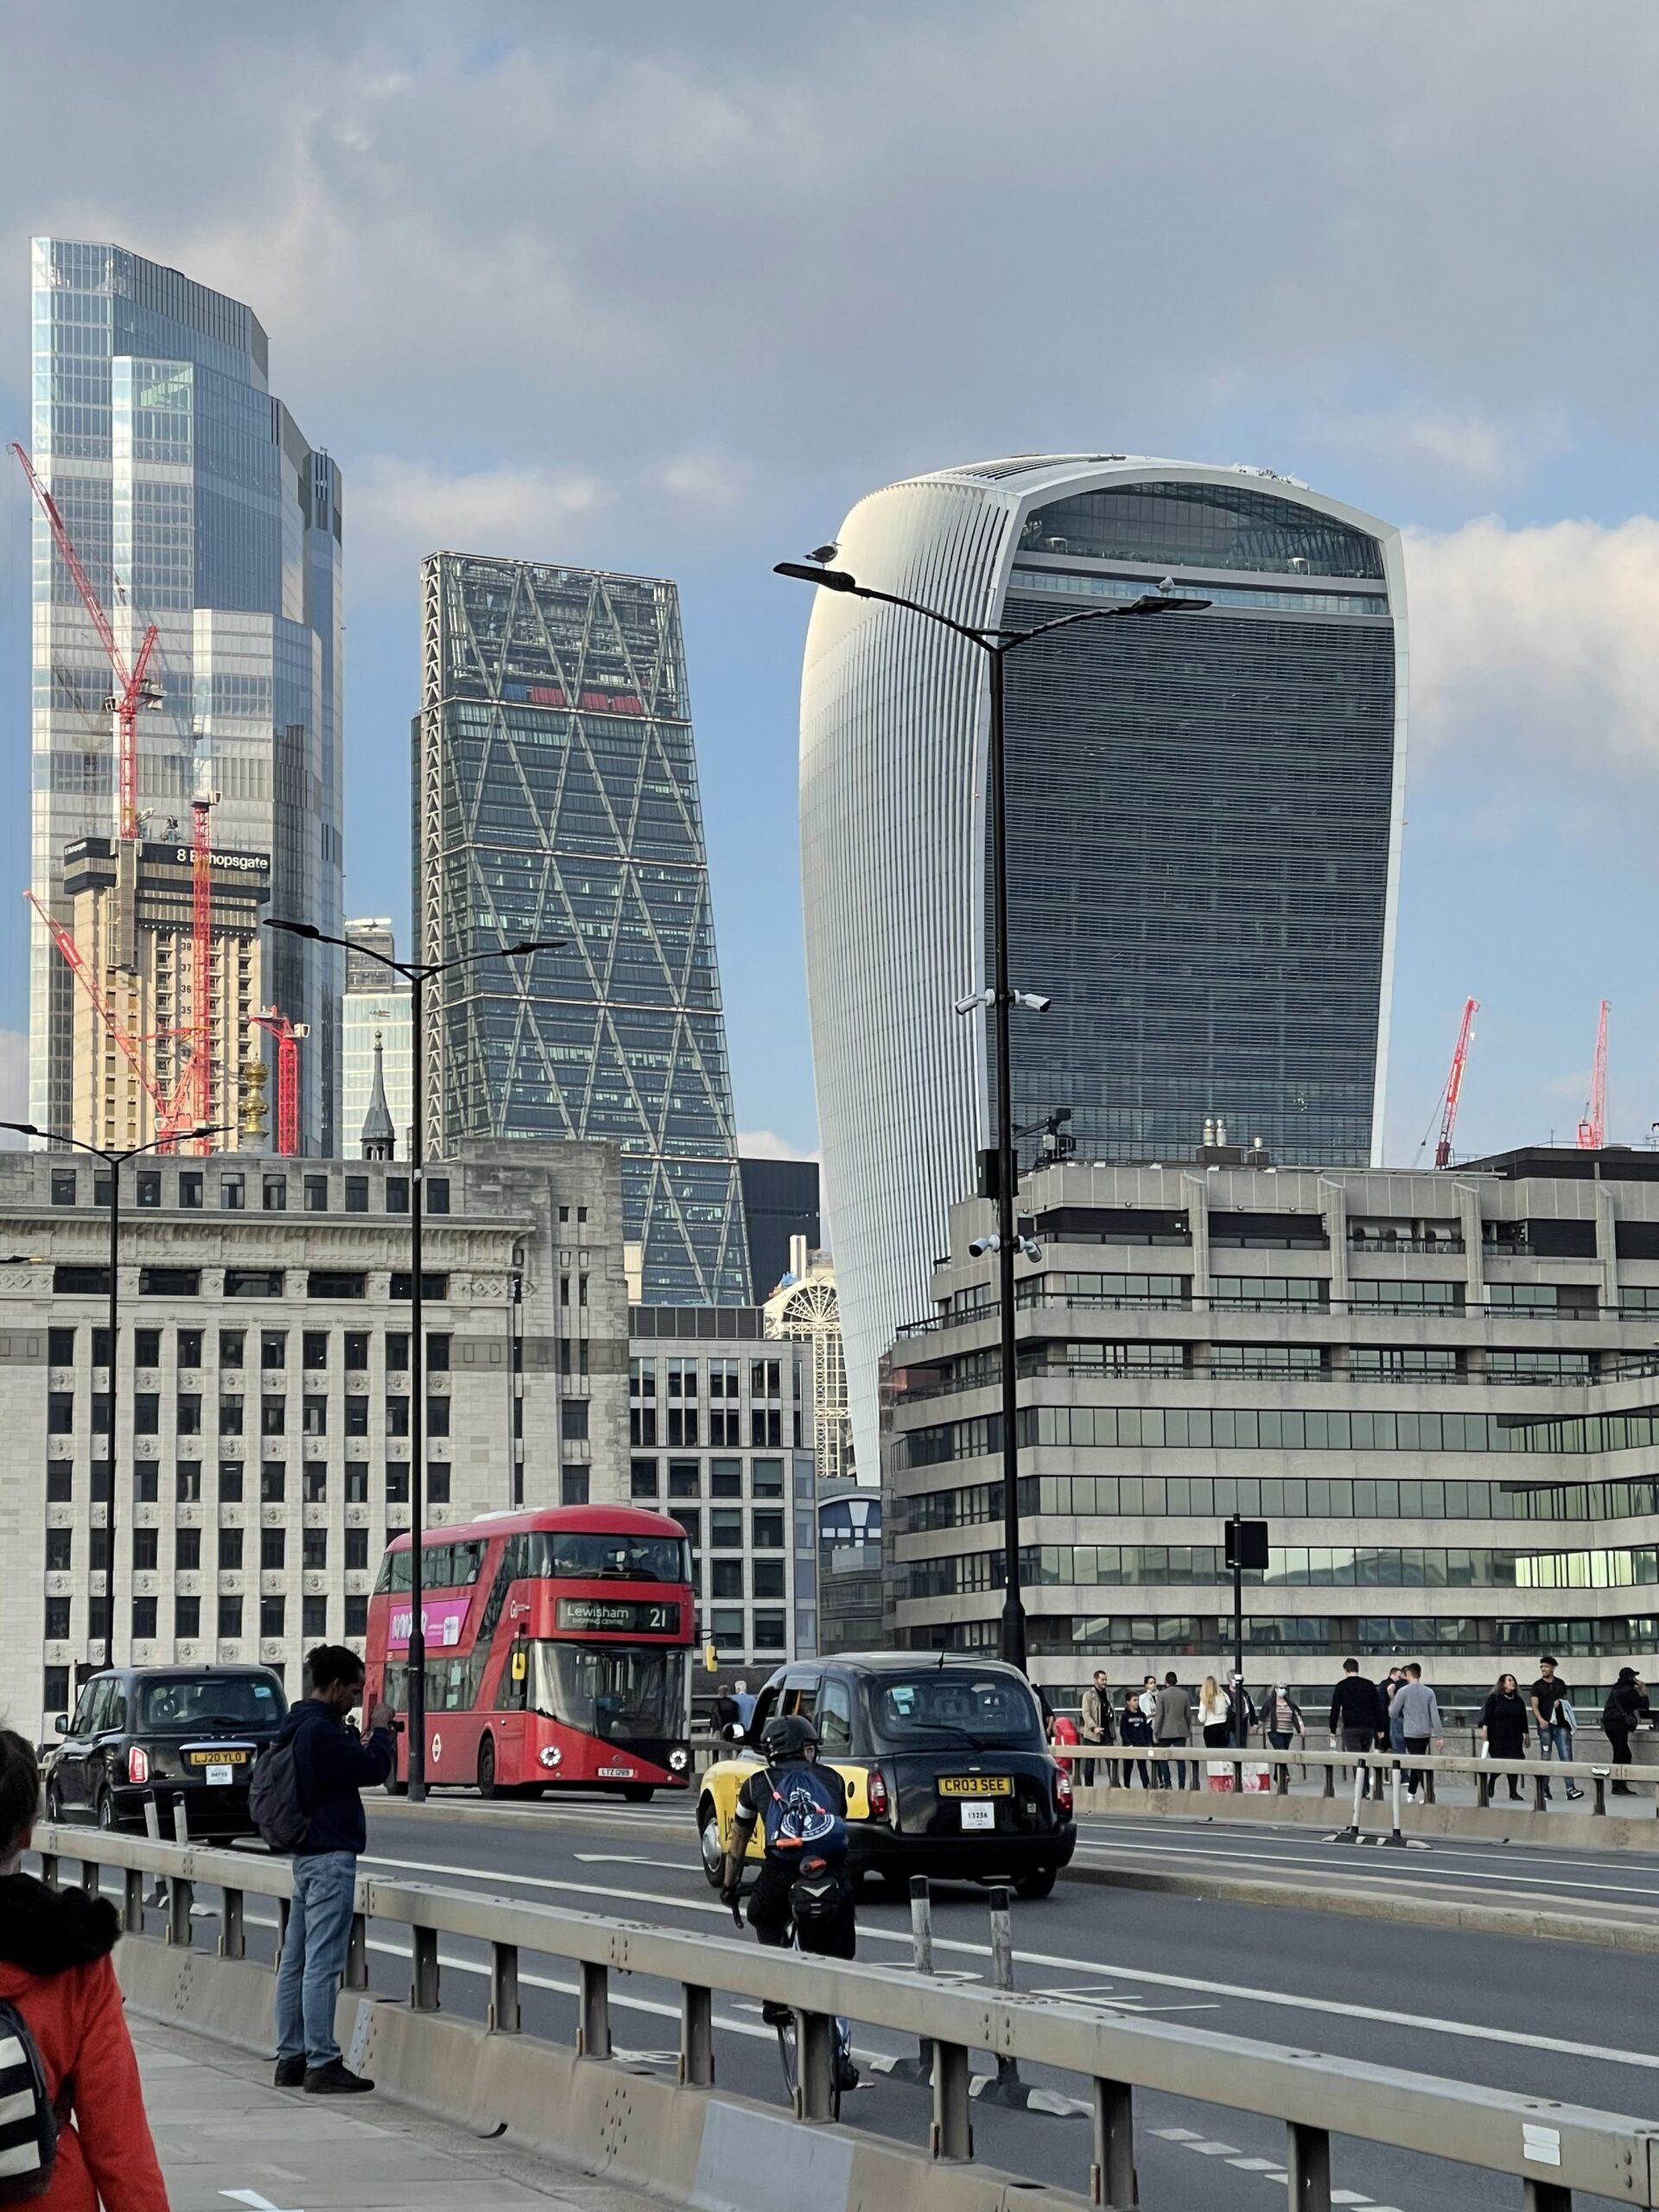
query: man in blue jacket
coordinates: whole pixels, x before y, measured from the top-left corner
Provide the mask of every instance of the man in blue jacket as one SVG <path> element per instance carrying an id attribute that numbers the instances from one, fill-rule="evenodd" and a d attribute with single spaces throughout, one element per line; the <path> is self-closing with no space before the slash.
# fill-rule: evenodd
<path id="1" fill-rule="evenodd" d="M 294 1891 L 277 1979 L 276 2084 L 320 2094 L 370 2092 L 374 2084 L 346 2068 L 334 2031 L 336 1996 L 346 1966 L 352 1923 L 356 1861 L 366 1846 L 366 1827 L 359 1790 L 388 1779 L 396 1764 L 389 1705 L 380 1700 L 371 1713 L 366 1741 L 347 1725 L 346 1717 L 360 1701 L 365 1673 L 362 1659 L 346 1647 L 321 1645 L 306 1656 L 311 1694 L 291 1708 L 278 1742 L 294 1744 L 295 1777 L 301 1805 L 309 1818 L 307 1834 L 294 1855 Z"/>

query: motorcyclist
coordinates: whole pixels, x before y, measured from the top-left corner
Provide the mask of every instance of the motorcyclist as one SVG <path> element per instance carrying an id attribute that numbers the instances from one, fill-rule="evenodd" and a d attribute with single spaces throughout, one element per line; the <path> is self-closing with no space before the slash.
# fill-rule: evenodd
<path id="1" fill-rule="evenodd" d="M 747 1919 L 761 1945 L 785 1948 L 792 1936 L 802 1951 L 849 1960 L 856 1955 L 856 1924 L 852 1888 L 842 1863 L 845 1846 L 815 1848 L 822 1832 L 847 1819 L 845 1781 L 834 1768 L 818 1766 L 819 1737 L 814 1724 L 801 1714 L 771 1718 L 761 1732 L 762 1764 L 746 1778 L 738 1791 L 723 1871 L 722 1900 L 735 1910 L 741 1895 L 741 1875 L 754 1825 L 760 1821 L 767 1840 L 760 1872 L 748 1898 Z M 809 1916 L 798 1910 L 795 1886 L 809 1877 L 819 1887 L 828 1878 L 836 1891 L 827 1912 L 819 1908 Z M 857 2086 L 847 2036 L 842 2032 L 838 2059 L 843 2090 Z M 791 1769 L 811 1768 L 811 1785 L 791 1790 Z M 787 2009 L 767 2002 L 762 2014 L 774 2026 L 787 2018 Z"/>

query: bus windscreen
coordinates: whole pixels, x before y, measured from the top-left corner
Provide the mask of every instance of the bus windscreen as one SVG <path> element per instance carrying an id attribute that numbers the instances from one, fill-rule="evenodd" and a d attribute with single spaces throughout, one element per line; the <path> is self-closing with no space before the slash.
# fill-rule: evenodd
<path id="1" fill-rule="evenodd" d="M 687 1656 L 683 1650 L 621 1649 L 536 1639 L 531 1645 L 530 1704 L 543 1717 L 613 1744 L 658 1740 L 679 1734 L 684 1707 Z"/>

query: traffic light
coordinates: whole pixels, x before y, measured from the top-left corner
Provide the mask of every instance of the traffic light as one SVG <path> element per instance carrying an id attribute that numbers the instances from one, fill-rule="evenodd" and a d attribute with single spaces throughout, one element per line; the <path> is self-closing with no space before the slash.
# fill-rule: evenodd
<path id="1" fill-rule="evenodd" d="M 1229 1569 L 1266 1569 L 1269 1563 L 1268 1524 L 1264 1521 L 1232 1518 L 1225 1523 L 1225 1564 Z"/>

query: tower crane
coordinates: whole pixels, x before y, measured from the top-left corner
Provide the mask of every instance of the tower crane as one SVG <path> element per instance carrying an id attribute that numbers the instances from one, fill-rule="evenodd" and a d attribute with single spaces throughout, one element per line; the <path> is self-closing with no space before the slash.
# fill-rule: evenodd
<path id="1" fill-rule="evenodd" d="M 298 1042 L 308 1035 L 308 1025 L 293 1023 L 274 1006 L 255 1010 L 249 1017 L 250 1026 L 273 1039 L 277 1047 L 276 1127 L 278 1155 L 294 1157 L 299 1152 Z"/>
<path id="2" fill-rule="evenodd" d="M 1451 1166 L 1453 1138 L 1468 1055 L 1473 1035 L 1473 1017 L 1478 1010 L 1478 1001 L 1471 996 L 1465 1001 L 1443 1096 L 1440 1134 L 1434 1154 L 1434 1168 L 1442 1170 Z"/>
<path id="3" fill-rule="evenodd" d="M 1591 1092 L 1584 1117 L 1578 1126 L 1578 1147 L 1599 1151 L 1605 1144 L 1607 1103 L 1607 1070 L 1609 1001 L 1600 1002 Z"/>

